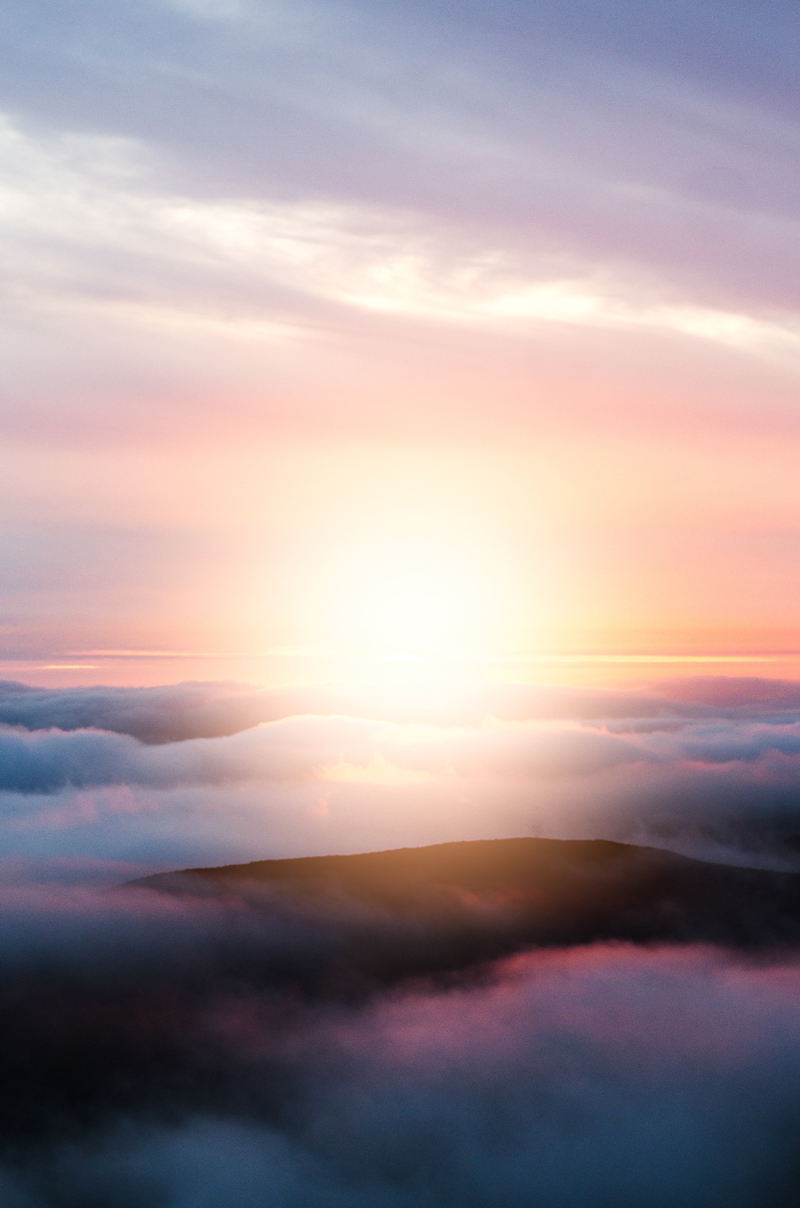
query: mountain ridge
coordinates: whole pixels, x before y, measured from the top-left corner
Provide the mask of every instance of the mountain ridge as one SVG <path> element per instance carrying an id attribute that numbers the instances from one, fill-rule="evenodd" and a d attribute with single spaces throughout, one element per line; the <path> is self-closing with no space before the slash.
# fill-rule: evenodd
<path id="1" fill-rule="evenodd" d="M 800 947 L 800 874 L 712 864 L 661 849 L 597 840 L 519 838 L 456 842 L 351 855 L 301 857 L 156 874 L 128 885 L 185 897 L 215 898 L 274 913 L 301 912 L 306 926 L 312 925 L 329 936 L 334 930 L 349 952 L 359 950 L 369 932 L 369 967 L 380 975 L 464 966 L 534 947 L 569 946 L 598 942 L 663 943 L 708 943 L 748 950 Z M 394 953 L 375 953 L 375 938 L 382 930 L 393 937 Z"/>

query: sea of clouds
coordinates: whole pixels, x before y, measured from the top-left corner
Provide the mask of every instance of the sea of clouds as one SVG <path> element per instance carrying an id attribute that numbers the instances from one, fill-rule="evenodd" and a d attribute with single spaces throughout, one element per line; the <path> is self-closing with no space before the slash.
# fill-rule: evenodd
<path id="1" fill-rule="evenodd" d="M 332 953 L 336 943 L 299 916 L 268 917 L 230 903 L 176 901 L 142 889 L 109 896 L 71 889 L 53 895 L 41 890 L 6 892 L 0 966 L 3 1012 L 1 1193 L 7 1208 L 137 1208 L 144 1204 L 174 1208 L 312 1208 L 481 1208 L 489 1204 L 512 1208 L 636 1208 L 789 1206 L 800 1192 L 797 1134 L 800 1116 L 800 970 L 796 957 L 744 958 L 697 945 L 680 948 L 601 945 L 523 954 L 474 973 L 384 987 L 358 981 Z"/>
<path id="2" fill-rule="evenodd" d="M 520 685 L 475 685 L 391 690 L 330 685 L 267 689 L 229 683 L 183 684 L 160 688 L 80 688 L 47 690 L 10 683 L 0 685 L 0 817 L 5 855 L 0 870 L 5 881 L 41 876 L 117 883 L 141 872 L 276 857 L 355 852 L 454 840 L 535 835 L 556 838 L 605 838 L 664 847 L 705 858 L 779 868 L 796 866 L 800 813 L 800 684 L 754 679 L 672 680 L 636 690 L 539 689 Z"/>
<path id="3" fill-rule="evenodd" d="M 537 689 L 518 685 L 383 690 L 325 685 L 272 691 L 238 684 L 186 684 L 155 689 L 40 689 L 5 683 L 0 690 L 0 815 L 3 837 L 0 931 L 0 1198 L 10 1208 L 405 1208 L 674 1208 L 794 1205 L 800 1193 L 800 962 L 793 952 L 732 953 L 712 947 L 605 944 L 529 952 L 476 969 L 399 981 L 369 973 L 358 947 L 399 942 L 386 913 L 366 906 L 356 928 L 334 912 L 233 899 L 175 898 L 144 888 L 114 888 L 134 876 L 166 868 L 511 835 L 624 839 L 753 866 L 794 868 L 800 821 L 800 684 L 752 679 L 673 680 L 634 690 Z"/>

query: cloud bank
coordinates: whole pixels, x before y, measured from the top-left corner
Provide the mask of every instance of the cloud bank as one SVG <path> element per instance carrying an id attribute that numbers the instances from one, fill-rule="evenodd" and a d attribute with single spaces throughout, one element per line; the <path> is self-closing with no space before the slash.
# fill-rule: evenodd
<path id="1" fill-rule="evenodd" d="M 330 965 L 331 941 L 301 916 L 268 917 L 235 905 L 178 902 L 142 891 L 116 897 L 27 891 L 2 898 L 7 929 L 0 953 L 4 1009 L 4 1102 L 0 1174 L 5 1201 L 16 1208 L 73 1208 L 91 1201 L 118 1208 L 144 1202 L 199 1208 L 213 1205 L 352 1208 L 503 1204 L 546 1208 L 623 1203 L 636 1207 L 790 1205 L 797 1197 L 796 1129 L 799 1116 L 798 970 L 795 959 L 748 962 L 709 948 L 639 949 L 620 944 L 527 954 L 443 983 L 419 981 L 388 990 L 351 980 L 346 962 L 335 961 L 336 977 L 318 975 Z"/>
<path id="2" fill-rule="evenodd" d="M 172 1208 L 253 1208 L 268 1202 L 278 1208 L 484 1208 L 571 1208 L 578 1206 L 790 1208 L 800 1191 L 795 1139 L 800 1116 L 800 967 L 792 950 L 735 953 L 687 940 L 680 947 L 603 943 L 525 951 L 510 959 L 460 969 L 434 915 L 396 916 L 374 904 L 304 900 L 271 892 L 172 896 L 149 889 L 92 889 L 161 868 L 548 830 L 553 836 L 635 838 L 742 863 L 792 867 L 798 826 L 800 687 L 790 682 L 667 681 L 636 691 L 560 691 L 478 686 L 435 700 L 324 686 L 274 693 L 239 685 L 181 685 L 159 689 L 41 691 L 6 685 L 2 695 L 0 823 L 6 853 L 0 899 L 1 1052 L 0 1192 L 10 1208 L 133 1208 L 145 1202 Z"/>
<path id="3" fill-rule="evenodd" d="M 476 686 L 425 693 L 324 685 L 273 691 L 232 684 L 189 684 L 153 689 L 96 689 L 44 690 L 6 684 L 0 694 L 0 816 L 5 837 L 6 875 L 18 880 L 25 862 L 68 870 L 85 859 L 89 880 L 119 861 L 121 881 L 129 873 L 284 856 L 360 851 L 457 840 L 536 834 L 554 838 L 605 838 L 668 847 L 691 856 L 794 868 L 800 831 L 800 688 L 789 681 L 722 680 L 669 681 L 640 690 L 538 690 L 523 686 Z"/>

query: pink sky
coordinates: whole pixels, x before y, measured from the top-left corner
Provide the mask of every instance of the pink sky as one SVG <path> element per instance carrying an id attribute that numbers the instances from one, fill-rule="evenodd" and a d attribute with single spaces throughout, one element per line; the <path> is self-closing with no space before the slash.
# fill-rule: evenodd
<path id="1" fill-rule="evenodd" d="M 797 15 L 781 3 L 756 20 L 744 7 L 722 29 L 699 13 L 688 36 L 667 5 L 600 23 L 566 8 L 485 6 L 271 5 L 258 1 L 158 0 L 132 25 L 128 6 L 79 5 L 66 25 L 57 4 L 41 26 L 20 16 L 16 63 L 0 101 L 4 169 L 0 229 L 7 248 L 0 490 L 4 578 L 0 675 L 33 683 L 150 683 L 181 678 L 300 679 L 387 676 L 384 655 L 427 656 L 427 664 L 391 674 L 552 680 L 650 678 L 647 663 L 559 660 L 560 655 L 692 655 L 674 671 L 718 670 L 725 654 L 731 674 L 800 675 L 798 620 L 800 301 L 797 296 L 797 107 L 782 49 Z"/>

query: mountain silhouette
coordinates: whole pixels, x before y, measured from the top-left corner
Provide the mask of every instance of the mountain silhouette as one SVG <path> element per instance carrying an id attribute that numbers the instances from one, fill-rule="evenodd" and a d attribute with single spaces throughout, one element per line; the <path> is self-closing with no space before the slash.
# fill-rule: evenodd
<path id="1" fill-rule="evenodd" d="M 600 840 L 584 841 L 520 838 L 451 843 L 370 853 L 264 861 L 154 875 L 131 884 L 161 892 L 234 901 L 282 916 L 301 914 L 305 925 L 328 937 L 335 935 L 347 960 L 373 976 L 390 977 L 464 967 L 533 946 L 564 946 L 605 941 L 644 943 L 711 943 L 743 949 L 800 945 L 800 874 L 736 867 L 699 861 L 667 851 Z"/>

